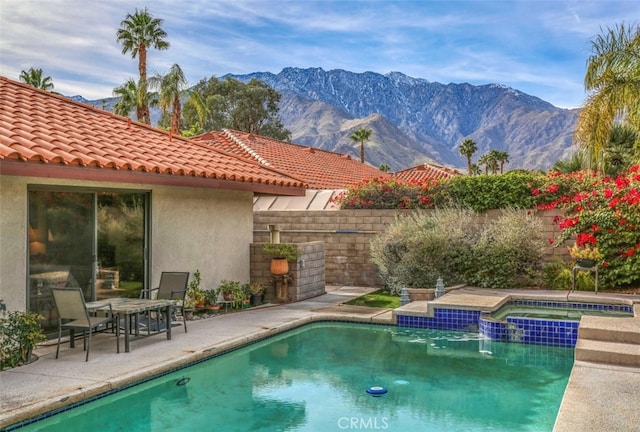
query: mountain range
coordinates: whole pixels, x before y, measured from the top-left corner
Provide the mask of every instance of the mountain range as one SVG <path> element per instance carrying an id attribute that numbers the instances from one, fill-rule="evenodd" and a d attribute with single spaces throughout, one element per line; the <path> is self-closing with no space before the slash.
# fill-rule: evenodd
<path id="1" fill-rule="evenodd" d="M 371 72 L 357 73 L 341 70 L 326 71 L 320 68 L 285 68 L 280 73 L 260 72 L 243 75 L 226 75 L 220 78 L 232 77 L 245 83 L 254 78 L 263 81 L 281 94 L 280 116 L 285 127 L 292 132 L 292 142 L 359 157 L 359 145 L 348 138 L 360 126 L 372 130 L 372 136 L 365 146 L 366 161 L 374 166 L 388 165 L 393 172 L 426 162 L 433 162 L 455 167 L 466 167 L 466 160 L 459 152 L 459 145 L 467 137 L 477 142 L 478 149 L 473 160 L 493 149 L 505 151 L 509 154 L 509 161 L 504 168 L 545 169 L 551 167 L 556 160 L 568 158 L 573 152 L 572 137 L 579 110 L 559 108 L 536 97 L 502 85 L 492 84 L 477 86 L 465 83 L 442 84 L 408 76 L 398 72 L 380 74 Z M 116 99 L 111 98 L 85 102 L 109 110 Z M 152 114 L 152 120 L 159 118 L 159 113 Z"/>

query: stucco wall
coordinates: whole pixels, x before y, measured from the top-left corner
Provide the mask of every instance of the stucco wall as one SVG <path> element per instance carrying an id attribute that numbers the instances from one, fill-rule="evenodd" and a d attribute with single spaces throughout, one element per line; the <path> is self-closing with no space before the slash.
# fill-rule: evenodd
<path id="1" fill-rule="evenodd" d="M 252 240 L 252 192 L 207 190 L 184 188 L 155 188 L 152 192 L 152 240 L 153 244 L 151 258 L 152 286 L 158 286 L 161 271 L 188 271 L 192 273 L 199 269 L 201 274 L 203 290 L 217 287 L 222 279 L 235 280 L 245 283 L 250 281 L 250 244 Z"/>
<path id="2" fill-rule="evenodd" d="M 153 186 L 138 184 L 104 183 L 10 176 L 0 176 L 0 298 L 6 303 L 9 310 L 24 310 L 26 306 L 27 266 L 27 185 L 32 184 L 43 185 L 76 186 L 99 189 L 110 188 L 121 190 L 151 191 L 151 224 L 150 275 L 151 287 L 158 285 L 161 271 L 193 271 L 200 269 L 204 288 L 216 287 L 223 278 L 248 282 L 250 277 L 249 245 L 252 241 L 252 193 L 248 192 L 177 187 Z"/>
<path id="3" fill-rule="evenodd" d="M 338 211 L 264 211 L 254 212 L 254 243 L 269 242 L 269 232 L 266 225 L 279 225 L 281 242 L 298 243 L 316 241 L 323 241 L 325 245 L 326 273 L 326 282 L 331 285 L 382 286 L 377 267 L 371 262 L 369 244 L 371 239 L 398 215 L 406 212 L 393 210 L 342 210 Z M 555 210 L 538 213 L 544 224 L 544 238 L 554 238 L 560 232 L 552 220 L 560 213 Z M 545 259 L 550 259 L 554 256 L 567 257 L 566 251 L 562 248 L 547 247 Z M 491 211 L 482 216 L 481 222 L 496 217 L 499 211 Z"/>

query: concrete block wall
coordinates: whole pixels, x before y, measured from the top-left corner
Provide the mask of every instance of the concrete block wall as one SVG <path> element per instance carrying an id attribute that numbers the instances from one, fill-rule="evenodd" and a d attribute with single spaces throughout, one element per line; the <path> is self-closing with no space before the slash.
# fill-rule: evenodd
<path id="1" fill-rule="evenodd" d="M 302 250 L 302 254 L 297 263 L 289 263 L 289 274 L 292 280 L 288 285 L 288 301 L 298 301 L 324 294 L 326 285 L 325 274 L 325 245 L 323 241 L 305 242 L 294 242 L 281 239 L 282 242 L 294 243 Z M 267 286 L 265 294 L 265 302 L 276 302 L 275 287 L 276 280 L 270 271 L 271 257 L 264 254 L 262 250 L 262 244 L 269 241 L 268 235 L 266 241 L 251 244 L 250 248 L 251 260 L 250 281 L 254 282 L 258 281 L 262 282 Z"/>
<path id="2" fill-rule="evenodd" d="M 376 266 L 371 262 L 369 244 L 371 239 L 399 215 L 407 212 L 399 210 L 340 210 L 336 211 L 266 211 L 254 212 L 254 243 L 269 243 L 269 234 L 268 225 L 277 225 L 280 230 L 280 241 L 291 243 L 320 242 L 324 243 L 324 250 L 326 270 L 326 283 L 330 285 L 341 285 L 378 287 L 383 285 Z M 545 211 L 536 214 L 542 219 L 544 227 L 544 238 L 555 238 L 560 232 L 553 219 L 561 215 L 561 211 Z M 550 244 L 545 251 L 545 261 L 557 257 L 568 260 L 568 255 L 564 247 L 553 248 Z M 498 215 L 500 211 L 489 211 L 479 219 L 479 223 L 485 223 Z"/>

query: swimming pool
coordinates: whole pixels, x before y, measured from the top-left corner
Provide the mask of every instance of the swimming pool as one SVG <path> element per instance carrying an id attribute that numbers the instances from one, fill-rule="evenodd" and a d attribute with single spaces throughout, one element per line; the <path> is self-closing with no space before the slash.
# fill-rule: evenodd
<path id="1" fill-rule="evenodd" d="M 310 324 L 105 396 L 23 427 L 22 431 L 64 431 L 73 430 L 118 431 L 173 431 L 196 430 L 253 431 L 337 431 L 342 430 L 437 431 L 442 430 L 547 431 L 552 429 L 573 362 L 573 350 L 565 348 L 511 344 L 486 340 L 475 333 L 344 323 L 324 322 Z M 367 388 L 383 386 L 388 392 L 378 397 L 367 394 Z"/>

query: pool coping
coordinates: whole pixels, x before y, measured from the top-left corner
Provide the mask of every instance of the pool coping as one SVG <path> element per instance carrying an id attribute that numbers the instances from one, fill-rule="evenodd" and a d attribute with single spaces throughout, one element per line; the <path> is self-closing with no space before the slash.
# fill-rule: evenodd
<path id="1" fill-rule="evenodd" d="M 85 364 L 82 349 L 69 350 L 68 345 L 61 347 L 60 359 L 55 360 L 55 343 L 39 347 L 35 353 L 41 358 L 32 364 L 0 372 L 3 390 L 0 396 L 0 428 L 4 429 L 29 418 L 117 389 L 264 338 L 316 321 L 343 321 L 384 324 L 395 324 L 394 311 L 376 309 L 364 310 L 340 304 L 375 289 L 363 287 L 327 287 L 327 294 L 308 300 L 225 315 L 198 321 L 190 321 L 188 334 L 180 328 L 174 329 L 172 341 L 160 340 L 156 337 L 134 342 L 130 354 L 115 354 L 112 337 L 105 335 L 94 338 L 90 360 Z M 615 430 L 630 430 L 640 424 L 640 413 L 631 410 L 640 403 L 640 368 L 610 366 L 585 362 L 575 362 L 556 421 L 554 431 L 599 431 L 608 418 Z M 436 300 L 443 304 L 453 302 L 453 296 L 465 293 L 492 297 L 531 296 L 536 299 L 541 296 L 566 297 L 567 293 L 516 290 L 502 291 L 462 288 Z M 597 300 L 617 301 L 624 300 L 634 303 L 637 317 L 640 311 L 640 296 L 599 294 Z M 574 297 L 594 300 L 590 293 L 573 293 Z M 479 307 L 469 303 L 466 307 Z"/>

